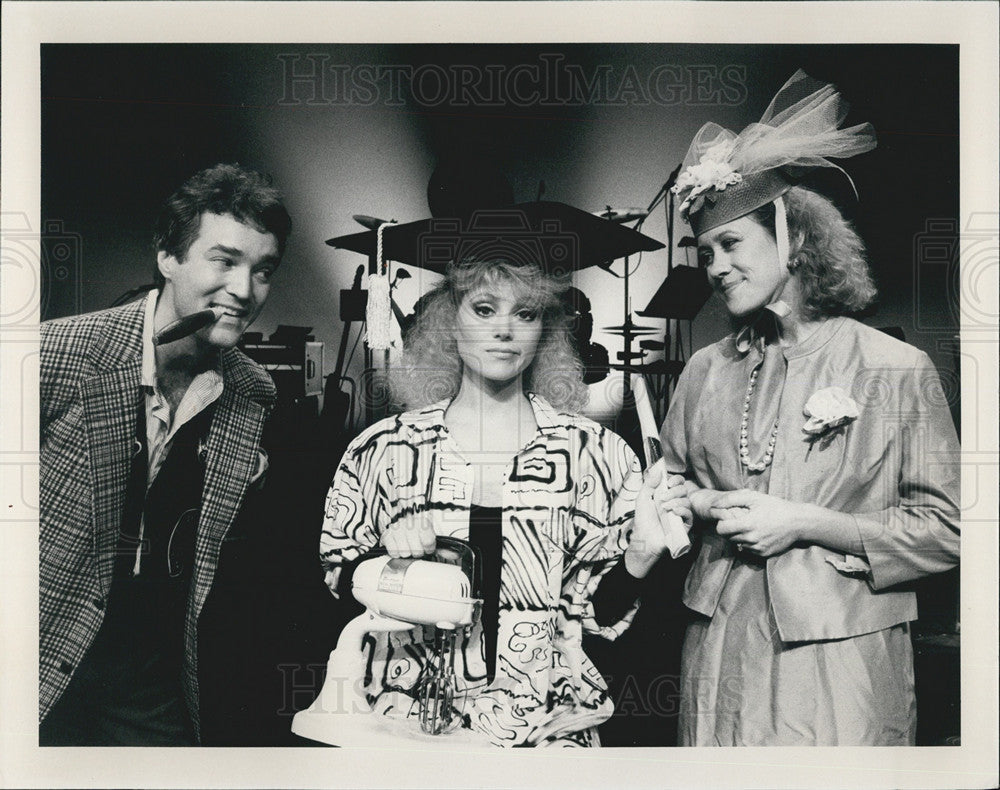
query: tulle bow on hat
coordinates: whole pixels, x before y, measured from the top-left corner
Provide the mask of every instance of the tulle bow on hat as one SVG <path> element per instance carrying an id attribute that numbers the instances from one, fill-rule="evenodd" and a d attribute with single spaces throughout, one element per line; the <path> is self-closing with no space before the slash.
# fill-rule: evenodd
<path id="1" fill-rule="evenodd" d="M 805 172 L 818 167 L 841 167 L 828 160 L 848 158 L 873 149 L 876 145 L 874 129 L 868 122 L 845 129 L 839 129 L 850 107 L 832 85 L 823 83 L 798 70 L 777 93 L 759 122 L 750 124 L 738 135 L 714 123 L 705 124 L 692 141 L 684 161 L 685 167 L 672 190 L 681 198 L 680 213 L 697 235 L 744 215 L 784 194 Z"/>

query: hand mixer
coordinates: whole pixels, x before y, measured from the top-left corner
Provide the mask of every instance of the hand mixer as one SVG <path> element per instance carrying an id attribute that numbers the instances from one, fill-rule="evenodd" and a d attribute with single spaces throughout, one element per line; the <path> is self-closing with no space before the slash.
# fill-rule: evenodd
<path id="1" fill-rule="evenodd" d="M 486 745 L 485 739 L 468 730 L 456 729 L 462 713 L 456 708 L 455 651 L 458 631 L 470 628 L 478 618 L 481 600 L 474 595 L 479 591 L 479 565 L 473 549 L 462 540 L 438 536 L 435 553 L 424 558 L 390 558 L 382 548 L 360 559 L 349 580 L 353 597 L 367 609 L 345 626 L 329 659 L 324 687 L 311 707 L 294 715 L 292 733 L 322 742 L 345 746 L 386 746 L 401 740 L 412 746 L 415 740 L 432 740 L 436 746 Z M 366 667 L 362 644 L 367 633 L 408 630 L 420 625 L 436 628 L 434 648 L 418 680 L 419 729 L 410 722 L 372 713 L 362 691 Z"/>

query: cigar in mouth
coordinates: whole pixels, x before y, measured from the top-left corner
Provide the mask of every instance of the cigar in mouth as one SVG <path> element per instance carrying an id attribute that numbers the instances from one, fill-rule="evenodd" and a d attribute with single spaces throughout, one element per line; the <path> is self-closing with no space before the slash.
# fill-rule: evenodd
<path id="1" fill-rule="evenodd" d="M 181 318 L 169 324 L 153 336 L 153 345 L 160 345 L 176 341 L 192 334 L 218 321 L 227 311 L 221 307 L 212 307 Z"/>

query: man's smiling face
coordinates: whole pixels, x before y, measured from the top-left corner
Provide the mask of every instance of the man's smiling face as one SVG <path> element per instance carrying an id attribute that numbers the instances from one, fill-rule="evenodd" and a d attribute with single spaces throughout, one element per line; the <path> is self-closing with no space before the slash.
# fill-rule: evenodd
<path id="1" fill-rule="evenodd" d="M 199 230 L 182 261 L 162 250 L 158 256 L 158 267 L 166 280 L 157 309 L 157 322 L 159 326 L 211 307 L 221 307 L 227 312 L 221 319 L 196 334 L 196 341 L 218 348 L 230 348 L 236 345 L 243 333 L 260 313 L 268 295 L 271 277 L 279 262 L 278 242 L 273 234 L 261 231 L 226 214 L 202 213 Z"/>

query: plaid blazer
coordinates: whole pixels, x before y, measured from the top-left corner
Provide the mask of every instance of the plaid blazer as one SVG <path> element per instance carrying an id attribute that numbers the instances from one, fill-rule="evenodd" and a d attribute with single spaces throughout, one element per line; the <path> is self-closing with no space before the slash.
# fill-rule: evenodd
<path id="1" fill-rule="evenodd" d="M 62 694 L 100 628 L 109 595 L 136 422 L 140 405 L 141 342 L 145 299 L 121 307 L 41 324 L 40 362 L 40 583 L 39 715 L 42 720 Z M 184 694 L 196 731 L 200 734 L 196 624 L 212 585 L 223 540 L 235 518 L 257 464 L 261 433 L 276 396 L 269 374 L 235 348 L 221 353 L 224 390 L 217 402 L 209 433 L 202 502 L 185 623 Z"/>

